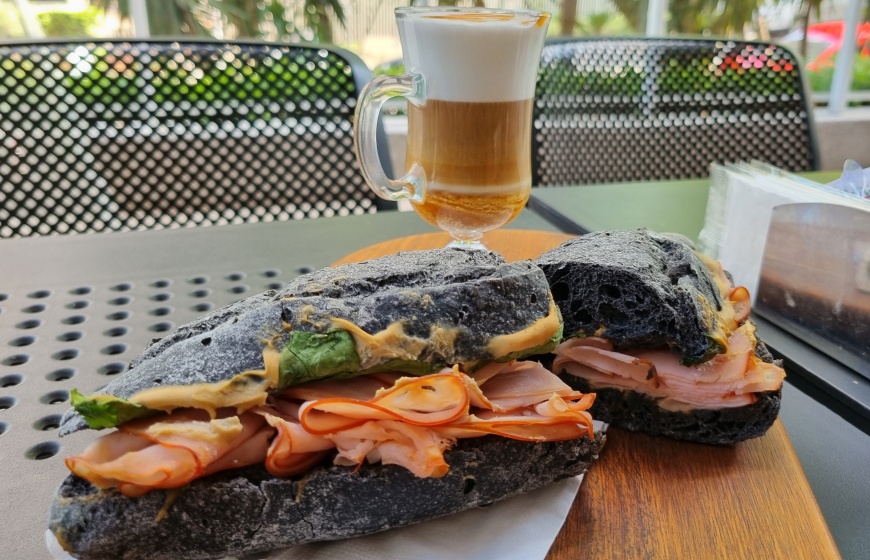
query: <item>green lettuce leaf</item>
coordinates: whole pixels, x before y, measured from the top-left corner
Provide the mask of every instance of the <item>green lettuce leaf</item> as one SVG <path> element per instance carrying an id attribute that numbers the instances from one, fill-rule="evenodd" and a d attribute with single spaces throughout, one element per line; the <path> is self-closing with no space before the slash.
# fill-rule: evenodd
<path id="1" fill-rule="evenodd" d="M 390 360 L 362 370 L 351 333 L 338 329 L 324 334 L 300 331 L 293 332 L 288 342 L 282 350 L 280 361 L 280 388 L 285 388 L 310 381 L 329 379 L 340 379 L 381 372 L 399 372 L 417 376 L 430 374 L 442 370 L 445 364 L 398 359 Z"/>
<path id="2" fill-rule="evenodd" d="M 415 376 L 422 376 L 437 372 L 443 369 L 447 365 L 442 363 L 432 363 L 408 360 L 397 359 L 393 359 L 366 369 L 359 372 L 360 375 L 383 372 L 397 372 L 404 373 Z"/>
<path id="3" fill-rule="evenodd" d="M 136 419 L 152 415 L 159 412 L 115 396 L 98 394 L 87 397 L 74 388 L 70 395 L 70 402 L 73 407 L 84 419 L 90 428 L 95 429 L 111 428 Z"/>
<path id="4" fill-rule="evenodd" d="M 352 336 L 345 330 L 335 330 L 323 334 L 301 331 L 295 331 L 291 334 L 287 343 L 281 352 L 279 371 L 280 376 L 279 387 L 284 388 L 315 380 L 347 378 L 358 374 L 360 362 Z"/>

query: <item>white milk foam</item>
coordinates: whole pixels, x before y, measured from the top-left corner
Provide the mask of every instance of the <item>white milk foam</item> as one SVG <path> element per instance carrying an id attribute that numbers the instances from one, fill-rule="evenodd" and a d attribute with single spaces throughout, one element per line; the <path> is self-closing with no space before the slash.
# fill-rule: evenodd
<path id="1" fill-rule="evenodd" d="M 533 98 L 539 62 L 548 24 L 537 25 L 538 16 L 528 13 L 516 13 L 509 19 L 492 21 L 442 18 L 436 16 L 453 15 L 457 13 L 437 10 L 400 15 L 397 20 L 406 72 L 423 74 L 425 84 L 425 98 L 446 101 L 480 102 L 517 101 Z"/>

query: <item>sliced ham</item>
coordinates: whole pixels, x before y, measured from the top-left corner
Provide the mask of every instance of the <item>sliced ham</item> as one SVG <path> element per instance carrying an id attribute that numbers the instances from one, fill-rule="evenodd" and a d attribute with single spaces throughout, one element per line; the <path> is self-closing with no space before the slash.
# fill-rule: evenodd
<path id="1" fill-rule="evenodd" d="M 157 474 L 157 480 L 164 480 L 168 476 L 158 468 L 153 470 L 149 464 L 146 472 L 142 472 L 143 464 L 135 459 L 140 453 L 153 445 L 148 439 L 117 431 L 99 438 L 88 446 L 81 455 L 67 458 L 65 462 L 71 472 L 89 481 L 95 486 L 102 489 L 117 487 L 122 478 L 134 476 L 143 481 L 154 480 Z M 189 461 L 194 463 L 192 454 L 182 450 L 180 460 L 175 457 L 177 450 L 173 450 L 167 458 L 166 465 L 171 461 L 185 462 Z"/>
<path id="2" fill-rule="evenodd" d="M 482 382 L 477 381 L 475 377 L 467 375 L 461 375 L 457 367 L 456 371 L 463 383 L 469 397 L 469 406 L 475 408 L 488 410 L 492 410 L 496 407 L 487 397 L 484 393 L 481 387 Z M 498 368 L 491 369 L 496 374 L 505 369 L 505 364 L 498 363 Z M 490 375 L 483 379 L 488 379 L 492 376 Z"/>
<path id="3" fill-rule="evenodd" d="M 522 414 L 492 417 L 470 415 L 445 426 L 434 428 L 441 435 L 458 439 L 481 436 L 490 434 L 517 440 L 534 442 L 559 441 L 579 438 L 592 433 L 591 428 L 592 424 L 591 417 L 586 414 L 583 419 L 584 424 L 588 419 L 588 426 L 577 422 L 581 419 L 577 417 L 572 419 L 562 418 L 548 418 L 537 415 Z"/>
<path id="4" fill-rule="evenodd" d="M 275 430 L 268 426 L 263 426 L 256 434 L 206 467 L 203 473 L 204 476 L 225 470 L 263 463 L 266 459 L 268 450 L 275 435 Z"/>
<path id="5" fill-rule="evenodd" d="M 177 488 L 209 472 L 217 471 L 208 467 L 252 438 L 266 422 L 261 416 L 246 414 L 211 420 L 205 411 L 180 410 L 164 417 L 136 421 L 124 425 L 118 431 L 98 439 L 80 456 L 67 459 L 67 465 L 70 470 L 101 488 L 117 487 L 125 495 L 138 496 L 157 488 Z M 228 460 L 226 469 L 241 466 L 239 461 Z M 255 462 L 260 462 L 265 458 L 264 454 Z"/>
<path id="6" fill-rule="evenodd" d="M 739 324 L 743 323 L 749 316 L 751 311 L 751 304 L 749 291 L 744 286 L 739 286 L 731 289 L 728 295 L 728 300 L 733 307 L 735 314 L 735 321 Z"/>
<path id="7" fill-rule="evenodd" d="M 509 364 L 502 364 L 502 369 L 499 374 L 489 378 L 481 385 L 475 376 L 471 376 L 480 387 L 481 391 L 494 410 L 501 411 L 508 411 L 532 405 L 548 399 L 554 394 L 562 396 L 571 396 L 577 393 L 538 362 L 518 362 Z"/>
<path id="8" fill-rule="evenodd" d="M 202 475 L 261 462 L 275 476 L 291 476 L 306 471 L 332 454 L 336 464 L 358 466 L 364 461 L 399 465 L 421 477 L 441 477 L 449 470 L 443 454 L 457 439 L 492 434 L 529 441 L 555 441 L 593 435 L 591 418 L 587 411 L 595 396 L 576 392 L 539 364 L 523 362 L 491 363 L 469 376 L 457 367 L 414 379 L 387 372 L 349 380 L 310 383 L 269 397 L 266 403 L 237 416 L 223 409 L 214 420 L 203 410 L 179 409 L 168 415 L 132 422 L 91 444 L 81 456 L 67 459 L 68 468 L 102 488 L 117 487 L 127 495 L 140 495 L 154 488 L 176 488 Z"/>
<path id="9" fill-rule="evenodd" d="M 589 336 L 587 337 L 575 337 L 565 340 L 559 347 L 564 349 L 581 346 L 589 346 L 605 350 L 613 350 L 613 345 L 610 340 L 600 337 Z"/>
<path id="10" fill-rule="evenodd" d="M 487 364 L 469 375 L 475 381 L 477 385 L 482 386 L 490 379 L 505 372 L 507 368 L 512 366 L 516 363 L 512 361 L 506 362 L 499 362 L 495 361 Z"/>
<path id="11" fill-rule="evenodd" d="M 328 437 L 335 442 L 338 452 L 335 463 L 341 465 L 358 465 L 367 459 L 373 463 L 394 464 L 404 467 L 419 477 L 440 477 L 446 474 L 449 468 L 442 454 L 455 440 L 430 429 L 394 420 L 380 420 L 368 422 Z"/>
<path id="12" fill-rule="evenodd" d="M 753 324 L 746 322 L 731 333 L 728 339 L 726 352 L 702 364 L 687 367 L 679 363 L 679 356 L 665 349 L 630 351 L 621 353 L 583 344 L 581 339 L 570 339 L 555 349 L 554 371 L 567 373 L 586 379 L 594 388 L 614 388 L 639 392 L 658 399 L 659 406 L 668 410 L 714 409 L 745 406 L 756 401 L 755 393 L 779 389 L 785 373 L 777 366 L 763 362 L 755 356 L 756 339 Z M 650 368 L 654 375 L 647 377 L 641 374 L 641 366 Z"/>
<path id="13" fill-rule="evenodd" d="M 625 383 L 650 384 L 654 385 L 658 384 L 657 369 L 649 359 L 645 359 L 635 356 L 601 348 L 596 345 L 574 344 L 564 347 L 558 346 L 554 352 L 557 356 L 553 363 L 554 371 L 561 371 L 566 363 L 577 363 L 613 376 L 622 377 L 626 379 Z"/>
<path id="14" fill-rule="evenodd" d="M 277 476 L 290 476 L 303 472 L 324 458 L 325 452 L 333 448 L 334 444 L 330 440 L 309 433 L 296 421 L 288 420 L 267 414 L 266 419 L 269 425 L 277 429 L 277 433 L 268 449 L 266 457 L 266 467 L 269 472 Z"/>
<path id="15" fill-rule="evenodd" d="M 465 413 L 469 405 L 469 396 L 462 379 L 449 369 L 440 373 L 414 378 L 402 377 L 389 389 L 378 391 L 374 398 L 367 400 L 348 398 L 325 398 L 307 402 L 300 408 L 300 420 L 305 429 L 311 433 L 321 435 L 329 434 L 359 425 L 369 420 L 400 420 L 407 423 L 424 426 L 445 423 Z"/>
<path id="16" fill-rule="evenodd" d="M 326 398 L 345 398 L 361 400 L 367 400 L 373 398 L 378 391 L 393 384 L 397 380 L 380 377 L 370 376 L 362 376 L 341 380 L 318 381 L 306 383 L 286 389 L 279 395 L 283 398 L 308 401 Z"/>

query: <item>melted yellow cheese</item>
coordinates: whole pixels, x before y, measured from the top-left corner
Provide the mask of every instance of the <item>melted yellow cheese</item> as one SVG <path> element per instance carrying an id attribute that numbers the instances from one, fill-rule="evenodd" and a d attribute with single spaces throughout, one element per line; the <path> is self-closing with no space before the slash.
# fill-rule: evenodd
<path id="1" fill-rule="evenodd" d="M 725 274 L 720 262 L 712 259 L 700 253 L 696 252 L 696 254 L 710 272 L 713 280 L 719 289 L 720 293 L 727 294 L 731 287 L 730 283 Z"/>
<path id="2" fill-rule="evenodd" d="M 263 354 L 265 370 L 252 370 L 239 374 L 228 380 L 215 383 L 203 383 L 181 386 L 156 387 L 142 391 L 129 398 L 131 402 L 143 405 L 151 409 L 169 412 L 177 408 L 191 407 L 206 410 L 212 417 L 216 416 L 217 409 L 227 407 L 236 408 L 238 413 L 265 403 L 268 389 L 278 387 L 280 354 L 272 345 L 266 345 Z"/>
<path id="3" fill-rule="evenodd" d="M 548 315 L 536 321 L 531 325 L 517 332 L 493 337 L 487 345 L 488 351 L 495 357 L 502 357 L 514 352 L 539 346 L 547 342 L 557 331 L 561 325 L 560 317 L 551 295 L 550 294 Z"/>
<path id="4" fill-rule="evenodd" d="M 158 440 L 173 437 L 179 437 L 190 440 L 218 445 L 227 444 L 240 435 L 243 429 L 239 416 L 230 416 L 222 419 L 214 419 L 207 423 L 197 421 L 183 422 L 153 422 L 144 433 Z"/>
<path id="5" fill-rule="evenodd" d="M 181 489 L 175 488 L 166 491 L 166 499 L 163 506 L 160 510 L 155 517 L 155 523 L 162 521 L 168 514 L 169 510 L 176 500 L 179 495 L 180 495 Z"/>
<path id="6" fill-rule="evenodd" d="M 454 346 L 459 330 L 455 328 L 446 328 L 440 325 L 431 325 L 428 339 L 408 335 L 404 329 L 404 321 L 400 320 L 392 323 L 382 331 L 372 334 L 365 331 L 357 325 L 345 319 L 333 318 L 332 328 L 344 330 L 352 335 L 361 364 L 361 369 L 366 369 L 387 360 L 397 359 L 413 361 L 418 360 L 421 353 L 428 348 L 435 353 L 448 356 L 454 352 Z M 560 319 L 554 303 L 550 296 L 550 304 L 547 316 L 538 320 L 527 328 L 517 332 L 493 337 L 487 345 L 487 350 L 495 357 L 500 357 L 516 351 L 530 348 L 544 344 L 552 337 L 561 325 Z"/>
<path id="7" fill-rule="evenodd" d="M 698 296 L 708 327 L 708 336 L 722 347 L 724 353 L 728 351 L 727 340 L 731 333 L 739 327 L 736 310 L 734 304 L 729 298 L 733 287 L 722 267 L 720 262 L 711 259 L 700 253 L 696 253 L 700 259 L 710 272 L 723 301 L 722 309 L 716 309 L 716 306 L 701 295 Z"/>
<path id="8" fill-rule="evenodd" d="M 299 312 L 299 319 L 298 319 L 300 323 L 312 323 L 310 318 L 311 314 L 317 312 L 314 306 L 310 304 L 303 306 Z"/>
<path id="9" fill-rule="evenodd" d="M 54 531 L 54 535 L 59 545 L 63 550 L 67 552 L 71 552 L 72 548 L 69 543 L 65 538 L 62 527 Z M 74 503 L 75 500 L 68 498 L 63 498 L 59 496 L 57 499 L 58 504 Z M 102 493 L 97 493 L 92 496 L 98 496 L 102 499 Z M 95 500 L 89 500 L 92 501 L 97 501 Z"/>
<path id="10" fill-rule="evenodd" d="M 404 330 L 404 321 L 395 321 L 382 331 L 372 334 L 368 333 L 358 326 L 348 320 L 337 318 L 332 318 L 332 328 L 345 330 L 353 337 L 356 350 L 361 363 L 361 369 L 365 369 L 387 360 L 396 359 L 413 361 L 417 360 L 422 351 L 430 344 L 430 340 L 407 335 Z M 430 336 L 434 333 L 443 349 L 447 343 L 452 349 L 452 342 L 457 333 L 448 334 L 448 330 L 433 325 Z"/>
<path id="11" fill-rule="evenodd" d="M 177 408 L 195 408 L 205 410 L 214 418 L 220 408 L 235 408 L 239 414 L 251 408 L 265 404 L 269 390 L 278 386 L 280 354 L 272 344 L 266 344 L 263 355 L 265 370 L 247 371 L 222 382 L 149 388 L 134 395 L 128 400 L 154 410 L 169 412 Z M 403 321 L 396 321 L 380 332 L 370 334 L 348 320 L 333 317 L 331 327 L 344 330 L 352 335 L 362 370 L 393 359 L 416 361 L 422 352 L 428 348 L 433 352 L 447 356 L 452 355 L 459 329 L 432 325 L 427 339 L 409 335 L 405 331 Z M 493 337 L 487 346 L 488 352 L 497 357 L 545 344 L 554 334 L 562 324 L 551 296 L 548 315 L 536 321 L 528 327 L 518 332 Z M 312 310 L 302 310 L 306 318 Z"/>
<path id="12" fill-rule="evenodd" d="M 702 295 L 698 293 L 698 298 L 705 317 L 707 336 L 719 345 L 727 352 L 727 340 L 733 328 L 727 328 L 730 323 L 724 322 L 720 316 L 726 314 L 726 309 L 730 309 L 732 318 L 733 319 L 734 314 L 732 306 L 724 305 L 722 311 L 718 310 Z"/>
<path id="13" fill-rule="evenodd" d="M 459 332 L 458 329 L 450 329 L 444 328 L 439 325 L 433 325 L 430 330 L 429 344 L 433 352 L 445 356 L 453 355 L 456 338 Z"/>

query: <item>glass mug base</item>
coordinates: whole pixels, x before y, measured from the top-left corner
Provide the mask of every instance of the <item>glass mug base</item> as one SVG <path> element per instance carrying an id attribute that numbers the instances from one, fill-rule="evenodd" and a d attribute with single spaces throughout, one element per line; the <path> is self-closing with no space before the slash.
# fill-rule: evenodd
<path id="1" fill-rule="evenodd" d="M 474 241 L 463 241 L 454 239 L 449 244 L 448 242 L 447 247 L 457 248 L 467 250 L 489 250 L 480 240 Z"/>

